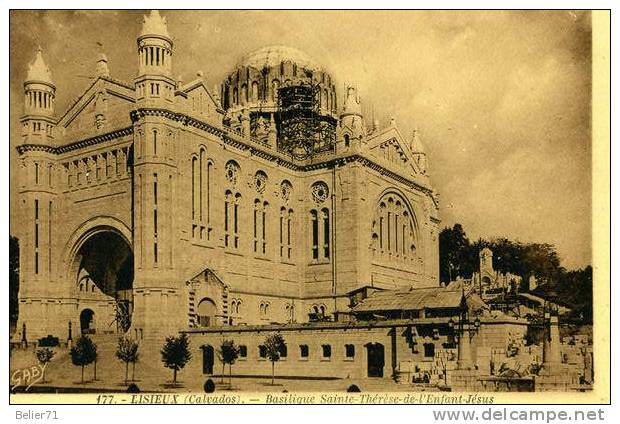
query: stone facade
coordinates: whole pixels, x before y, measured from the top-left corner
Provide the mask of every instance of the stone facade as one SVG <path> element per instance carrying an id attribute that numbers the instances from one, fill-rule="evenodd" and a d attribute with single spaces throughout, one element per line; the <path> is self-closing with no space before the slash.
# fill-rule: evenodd
<path id="1" fill-rule="evenodd" d="M 223 340 L 231 340 L 244 352 L 233 367 L 235 375 L 252 376 L 270 376 L 272 363 L 265 356 L 261 356 L 260 347 L 269 334 L 280 333 L 287 344 L 286 354 L 276 363 L 277 375 L 291 377 L 316 378 L 351 378 L 355 379 L 371 377 L 390 379 L 410 383 L 416 379 L 434 384 L 451 384 L 450 377 L 457 368 L 457 348 L 453 332 L 448 325 L 449 318 L 397 320 L 371 323 L 365 322 L 341 322 L 260 326 L 207 328 L 189 330 L 191 350 L 195 360 L 187 366 L 192 375 L 220 375 L 222 364 L 217 355 Z M 506 341 L 492 338 L 503 322 L 484 321 L 476 334 L 472 334 L 471 357 L 476 359 L 476 346 L 483 345 L 493 349 L 506 351 Z M 521 321 L 511 324 L 527 333 L 527 323 Z M 480 360 L 474 359 L 471 365 L 481 369 Z M 475 376 L 481 375 L 481 371 L 474 371 Z"/>
<path id="2" fill-rule="evenodd" d="M 341 108 L 332 76 L 296 50 L 282 47 L 262 49 L 245 57 L 220 87 L 210 90 L 201 74 L 186 85 L 173 78 L 174 45 L 164 18 L 154 11 L 146 19 L 137 40 L 137 70 L 134 82 L 124 82 L 112 77 L 104 54 L 96 61 L 94 81 L 62 115 L 55 114 L 56 87 L 39 51 L 26 80 L 22 139 L 18 146 L 19 218 L 16 227 L 20 243 L 20 311 L 17 338 L 35 339 L 50 334 L 65 339 L 72 326 L 74 337 L 79 331 L 114 332 L 127 330 L 138 338 L 160 337 L 198 326 L 218 324 L 264 324 L 308 321 L 308 313 L 319 310 L 325 315 L 348 309 L 348 292 L 367 285 L 385 288 L 438 286 L 438 204 L 426 170 L 426 162 L 419 138 L 404 139 L 393 120 L 388 126 L 367 128 L 362 113 L 356 87 L 346 88 Z M 300 155 L 299 145 L 289 149 L 277 131 L 283 127 L 273 85 L 290 86 L 300 77 L 309 78 L 319 89 L 315 113 L 323 124 L 335 126 Z"/>

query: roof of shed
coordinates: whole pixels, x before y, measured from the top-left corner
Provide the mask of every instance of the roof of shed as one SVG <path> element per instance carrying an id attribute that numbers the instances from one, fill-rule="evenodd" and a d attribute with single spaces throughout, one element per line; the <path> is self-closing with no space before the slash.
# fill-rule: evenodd
<path id="1" fill-rule="evenodd" d="M 457 308 L 461 305 L 462 290 L 452 290 L 440 287 L 429 288 L 413 289 L 404 291 L 400 290 L 394 290 L 378 291 L 372 294 L 353 308 L 353 312 L 389 311 L 392 310 L 414 310 L 446 308 Z"/>

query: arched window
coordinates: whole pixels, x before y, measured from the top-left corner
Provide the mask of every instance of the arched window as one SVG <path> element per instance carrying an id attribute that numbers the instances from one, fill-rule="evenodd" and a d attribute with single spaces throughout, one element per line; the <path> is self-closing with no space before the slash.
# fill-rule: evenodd
<path id="1" fill-rule="evenodd" d="M 349 134 L 345 134 L 344 137 L 344 139 L 345 147 L 349 147 L 350 145 L 350 138 Z"/>
<path id="2" fill-rule="evenodd" d="M 225 231 L 224 241 L 225 247 L 229 247 L 231 243 L 230 242 L 231 236 L 230 232 L 231 228 L 230 222 L 231 212 L 231 206 L 233 201 L 232 192 L 228 189 L 225 194 L 224 211 L 224 233 Z"/>
<path id="3" fill-rule="evenodd" d="M 329 94 L 327 89 L 324 89 L 323 92 L 324 104 L 321 106 L 325 109 L 329 109 Z"/>
<path id="4" fill-rule="evenodd" d="M 299 346 L 300 348 L 300 357 L 303 358 L 308 358 L 309 354 L 309 349 L 308 345 L 303 344 Z"/>
<path id="5" fill-rule="evenodd" d="M 280 85 L 279 80 L 275 79 L 272 82 L 272 98 L 274 102 L 277 101 L 278 97 L 278 93 L 279 85 Z"/>
<path id="6" fill-rule="evenodd" d="M 312 210 L 310 214 L 311 214 L 312 238 L 312 258 L 317 261 L 319 257 L 319 247 L 318 245 L 319 241 L 319 237 L 318 232 L 319 234 L 318 214 L 316 210 Z"/>
<path id="7" fill-rule="evenodd" d="M 257 102 L 259 97 L 259 87 L 258 82 L 254 81 L 251 86 L 251 99 L 253 102 Z"/>
<path id="8" fill-rule="evenodd" d="M 196 157 L 192 157 L 192 168 L 191 183 L 192 191 L 191 189 L 192 203 L 192 220 L 196 220 L 196 201 L 197 193 L 196 180 L 198 170 L 197 167 L 197 161 L 198 161 Z"/>
<path id="9" fill-rule="evenodd" d="M 321 212 L 322 212 L 323 226 L 323 254 L 325 259 L 330 259 L 330 226 L 329 211 L 327 208 L 323 208 Z"/>
<path id="10" fill-rule="evenodd" d="M 378 253 L 390 255 L 395 258 L 413 258 L 415 255 L 416 234 L 417 228 L 413 212 L 403 197 L 396 193 L 388 193 L 381 197 L 373 221 L 373 232 L 371 236 L 373 249 L 378 249 Z"/>
<path id="11" fill-rule="evenodd" d="M 345 347 L 345 357 L 349 359 L 354 358 L 355 356 L 355 346 L 352 344 L 346 344 Z"/>
<path id="12" fill-rule="evenodd" d="M 254 203 L 253 218 L 253 234 L 254 242 L 253 240 L 254 252 L 256 253 L 258 252 L 259 238 L 258 239 L 259 230 L 258 226 L 259 224 L 258 220 L 258 216 L 260 213 L 261 207 L 261 203 L 259 199 L 255 199 Z"/>
<path id="13" fill-rule="evenodd" d="M 267 215 L 266 215 L 268 207 L 268 202 L 265 201 L 263 204 L 262 213 L 262 226 L 261 224 L 262 230 L 262 253 L 266 255 L 267 247 L 266 235 L 267 233 Z"/>
<path id="14" fill-rule="evenodd" d="M 210 208 L 211 200 L 210 196 L 211 192 L 211 183 L 212 169 L 213 165 L 212 162 L 208 161 L 206 169 L 206 186 L 205 190 L 206 192 L 205 196 L 206 206 L 206 220 L 208 224 L 210 224 L 211 212 Z"/>
<path id="15" fill-rule="evenodd" d="M 241 88 L 241 104 L 243 104 L 247 103 L 248 99 L 248 89 L 247 84 L 243 84 Z"/>
<path id="16" fill-rule="evenodd" d="M 235 196 L 235 199 L 233 207 L 234 208 L 233 212 L 234 218 L 233 226 L 234 234 L 234 247 L 236 250 L 239 246 L 239 215 L 240 211 L 239 211 L 241 199 L 241 196 L 238 192 Z"/>
<path id="17" fill-rule="evenodd" d="M 157 130 L 153 130 L 153 156 L 157 156 Z"/>
<path id="18" fill-rule="evenodd" d="M 279 230 L 280 252 L 280 257 L 284 259 L 285 241 L 284 243 L 285 231 L 286 209 L 285 207 L 281 207 L 280 212 L 279 222 L 279 226 L 280 232 Z"/>
<path id="19" fill-rule="evenodd" d="M 294 304 L 287 304 L 285 307 L 286 315 L 288 323 L 289 322 L 294 322 Z"/>
<path id="20" fill-rule="evenodd" d="M 205 181 L 204 174 L 204 169 L 206 161 L 205 156 L 205 149 L 201 147 L 199 155 L 199 191 L 198 196 L 199 208 L 198 206 L 199 214 L 199 219 L 202 223 L 203 219 L 203 197 L 205 193 L 205 189 L 204 185 Z"/>
<path id="21" fill-rule="evenodd" d="M 237 87 L 234 87 L 233 90 L 233 97 L 232 101 L 233 105 L 237 105 L 239 102 L 238 94 L 238 90 Z"/>
<path id="22" fill-rule="evenodd" d="M 214 325 L 217 312 L 217 308 L 215 303 L 212 299 L 208 298 L 203 298 L 198 304 L 196 313 L 197 317 L 198 325 L 201 327 L 206 327 Z"/>
<path id="23" fill-rule="evenodd" d="M 287 227 L 286 231 L 287 237 L 286 244 L 287 242 L 287 259 L 291 260 L 292 254 L 292 237 L 291 233 L 293 228 L 292 222 L 293 218 L 293 209 L 289 209 L 288 211 L 287 218 Z"/>

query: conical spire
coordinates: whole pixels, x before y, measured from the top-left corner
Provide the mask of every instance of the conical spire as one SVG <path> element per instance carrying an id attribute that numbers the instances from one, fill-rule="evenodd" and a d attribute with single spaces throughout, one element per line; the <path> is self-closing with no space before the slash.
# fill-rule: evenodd
<path id="1" fill-rule="evenodd" d="M 41 49 L 39 46 L 35 59 L 29 66 L 26 82 L 34 81 L 47 83 L 53 85 L 52 75 L 43 58 Z"/>
<path id="2" fill-rule="evenodd" d="M 421 140 L 418 127 L 417 126 L 412 130 L 411 147 L 412 151 L 415 153 L 425 154 L 425 152 L 423 144 Z"/>
<path id="3" fill-rule="evenodd" d="M 357 90 L 354 86 L 351 85 L 346 88 L 346 95 L 344 104 L 343 109 L 343 115 L 347 115 L 351 114 L 356 115 L 361 115 L 361 103 L 358 95 Z"/>
<path id="4" fill-rule="evenodd" d="M 153 35 L 157 35 L 165 37 L 170 39 L 170 37 L 167 28 L 167 23 L 165 18 L 161 16 L 158 10 L 152 10 L 148 16 L 144 16 L 142 30 L 139 36 Z"/>
<path id="5" fill-rule="evenodd" d="M 97 76 L 105 77 L 109 77 L 110 75 L 108 65 L 108 61 L 107 57 L 104 53 L 100 53 L 97 60 L 96 68 L 96 72 Z"/>

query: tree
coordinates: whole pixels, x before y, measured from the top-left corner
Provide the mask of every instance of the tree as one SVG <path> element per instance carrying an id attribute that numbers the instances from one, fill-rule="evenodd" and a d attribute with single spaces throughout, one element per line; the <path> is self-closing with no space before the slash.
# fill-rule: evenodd
<path id="1" fill-rule="evenodd" d="M 275 362 L 279 361 L 280 357 L 282 351 L 285 346 L 285 342 L 283 336 L 280 334 L 276 333 L 267 336 L 263 344 L 266 352 L 266 355 L 271 362 L 272 366 L 272 379 L 271 384 L 274 385 L 275 377 Z"/>
<path id="2" fill-rule="evenodd" d="M 135 364 L 138 360 L 139 356 L 138 351 L 139 346 L 137 342 L 128 337 L 120 337 L 118 340 L 118 344 L 116 353 L 116 357 L 120 360 L 125 363 L 125 385 L 129 384 L 128 383 L 128 372 L 129 364 L 131 363 L 133 368 L 132 375 L 132 380 L 134 380 L 135 375 Z"/>
<path id="3" fill-rule="evenodd" d="M 222 342 L 219 353 L 222 364 L 222 382 L 225 369 L 225 365 L 228 364 L 229 366 L 229 385 L 233 384 L 232 383 L 232 366 L 238 358 L 239 354 L 239 348 L 235 344 L 233 340 L 226 340 Z"/>
<path id="4" fill-rule="evenodd" d="M 466 278 L 470 278 L 477 266 L 477 262 L 470 242 L 461 224 L 456 223 L 452 228 L 445 228 L 440 232 L 439 237 L 440 273 L 440 278 L 442 282 L 450 283 L 458 276 Z"/>
<path id="5" fill-rule="evenodd" d="M 9 286 L 10 290 L 9 303 L 10 303 L 9 310 L 10 323 L 16 323 L 18 318 L 18 310 L 19 304 L 18 300 L 19 284 L 19 241 L 16 237 L 10 236 L 9 243 Z"/>
<path id="6" fill-rule="evenodd" d="M 39 363 L 41 364 L 42 368 L 42 382 L 45 383 L 45 370 L 47 365 L 52 359 L 55 355 L 55 352 L 49 348 L 41 348 L 36 350 L 35 354 Z"/>
<path id="7" fill-rule="evenodd" d="M 185 366 L 190 361 L 192 356 L 189 350 L 189 340 L 186 334 L 182 333 L 181 335 L 176 337 L 172 336 L 166 338 L 166 341 L 161 351 L 162 361 L 164 366 L 173 370 L 173 384 L 176 384 L 177 380 L 177 372 Z"/>
<path id="8" fill-rule="evenodd" d="M 73 365 L 80 366 L 81 368 L 81 383 L 84 384 L 84 367 L 94 362 L 97 357 L 97 350 L 96 346 L 88 336 L 82 335 L 71 349 L 70 354 Z"/>

